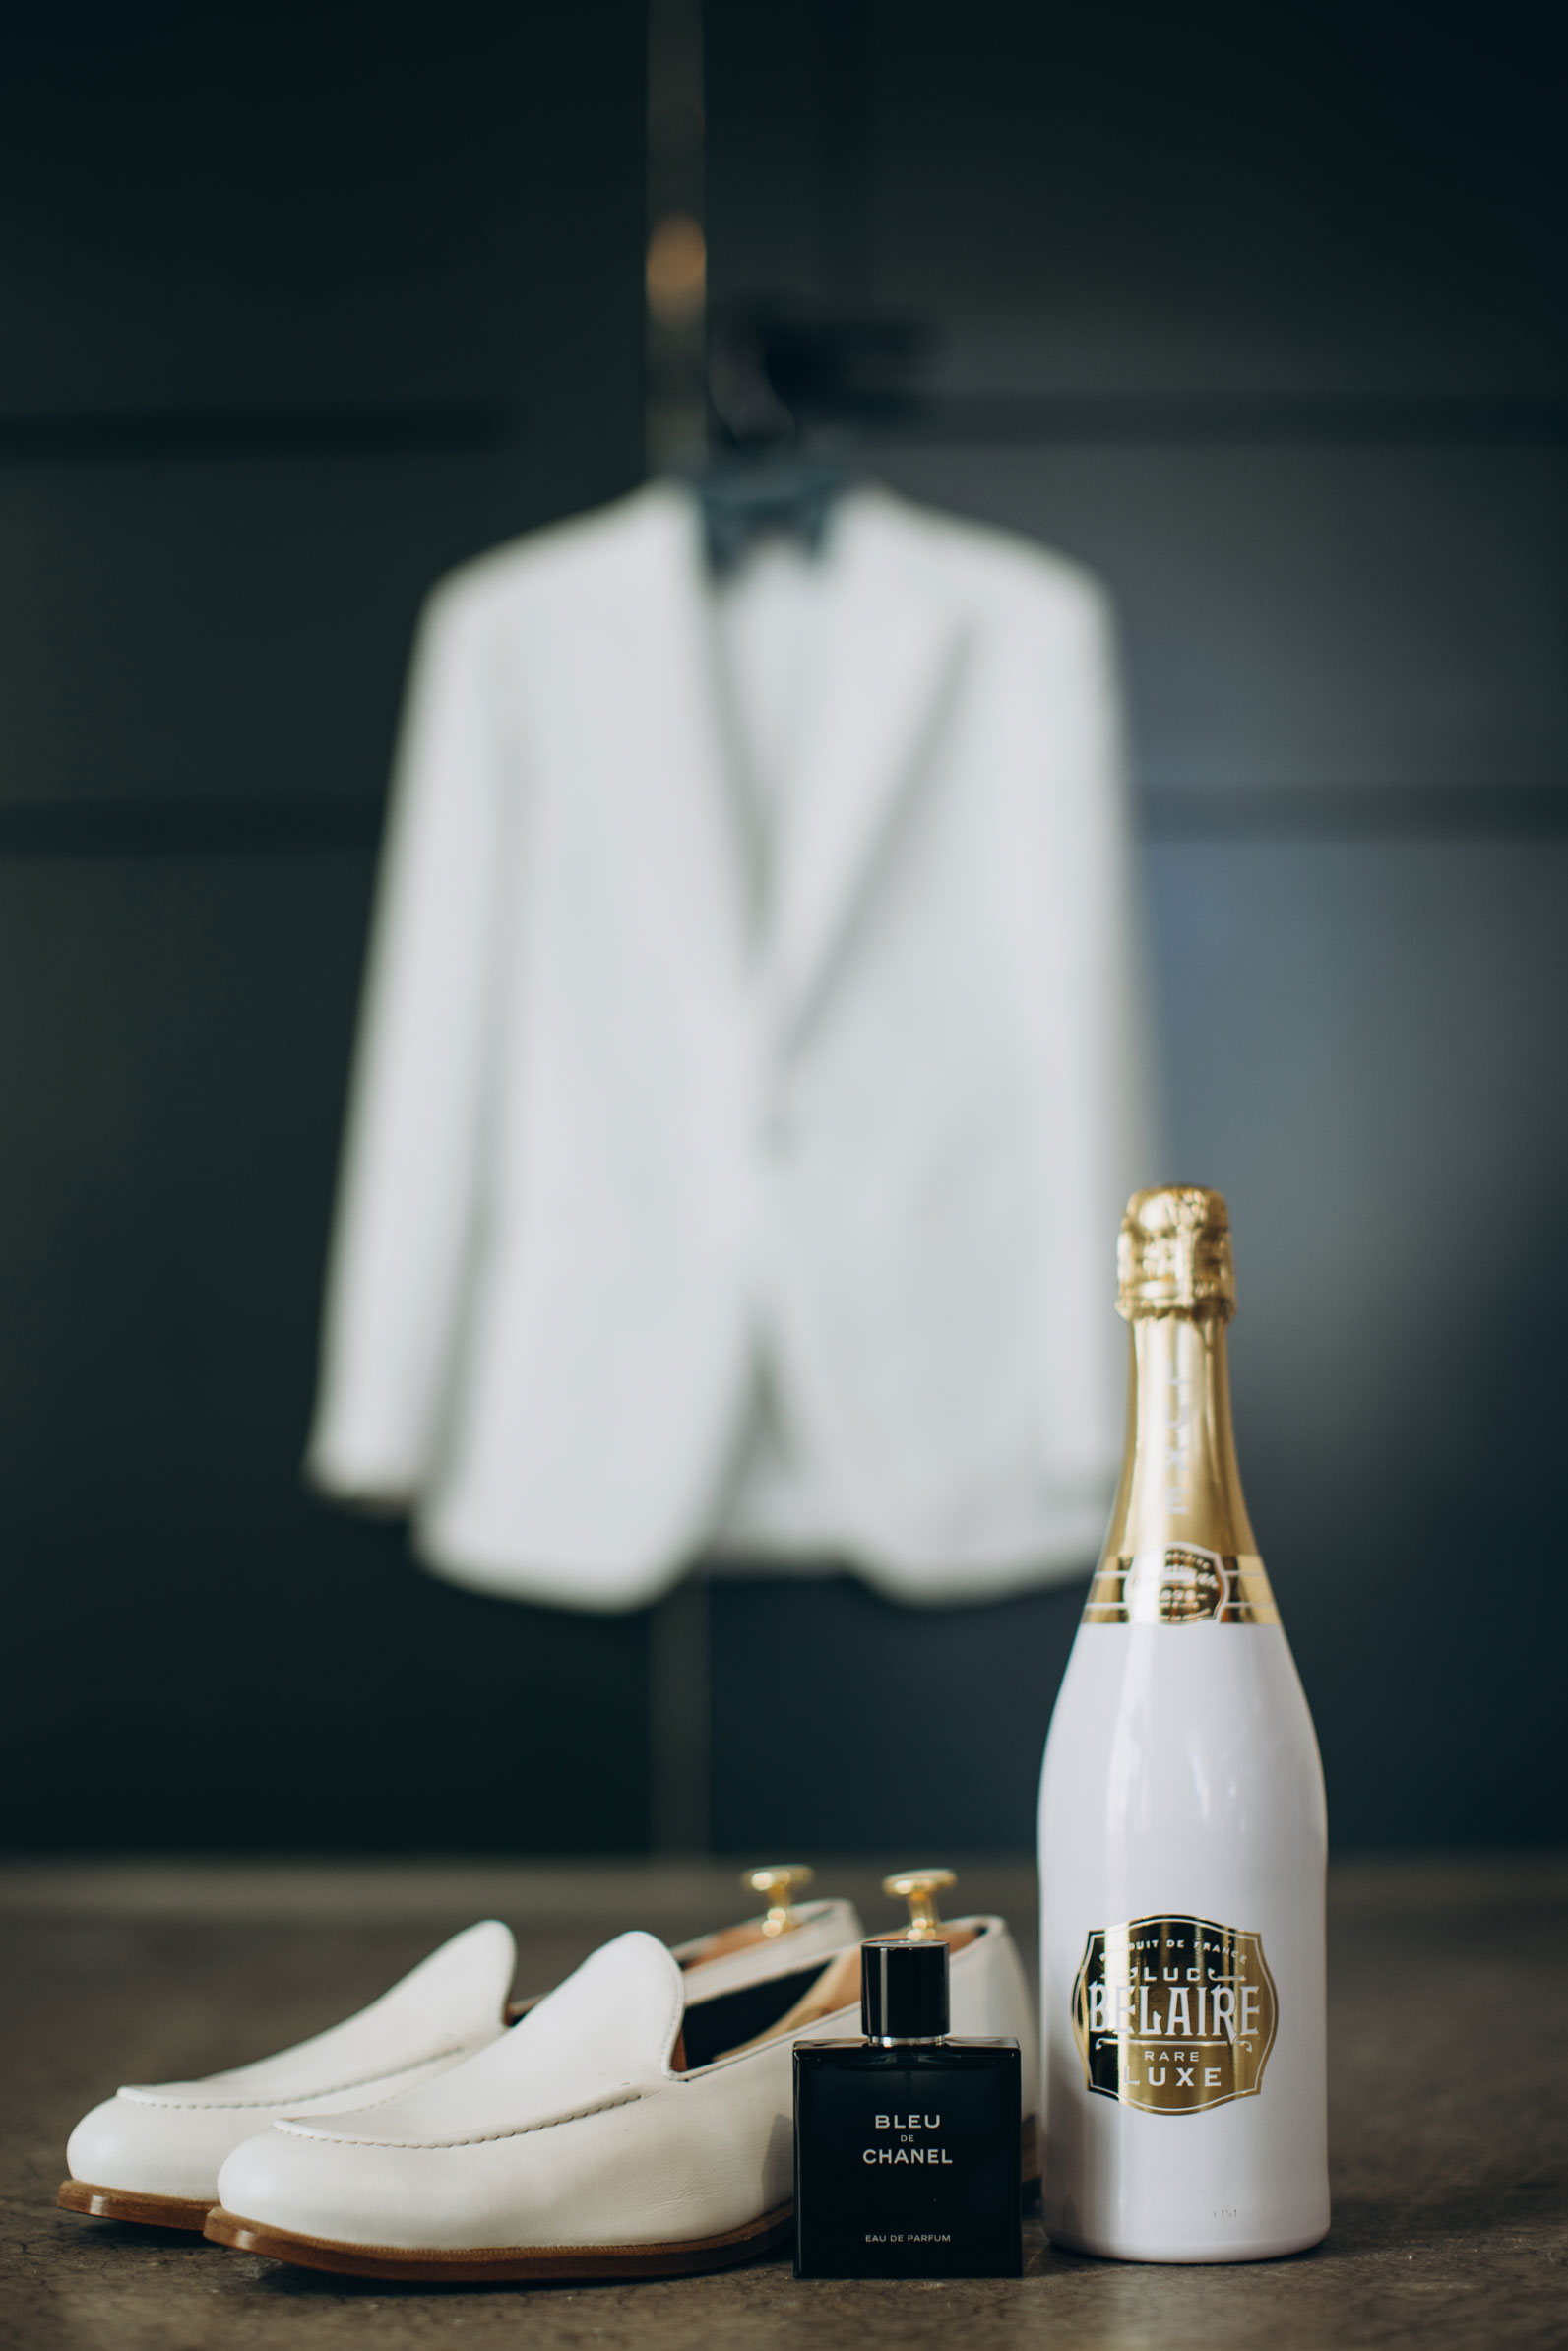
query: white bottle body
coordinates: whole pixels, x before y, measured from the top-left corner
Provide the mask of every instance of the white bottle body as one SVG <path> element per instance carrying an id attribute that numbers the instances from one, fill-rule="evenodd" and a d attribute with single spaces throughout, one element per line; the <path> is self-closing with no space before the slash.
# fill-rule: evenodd
<path id="1" fill-rule="evenodd" d="M 1045 2128 L 1043 2213 L 1052 2239 L 1076 2251 L 1131 2260 L 1196 2262 L 1255 2259 L 1295 2252 L 1320 2241 L 1327 2229 L 1324 1888 L 1326 1822 L 1321 1766 L 1309 1712 L 1284 1632 L 1277 1623 L 1191 1621 L 1082 1624 L 1051 1721 L 1040 1791 L 1042 2053 Z M 1073 2011 L 1074 1988 L 1092 1936 L 1147 1918 L 1211 1921 L 1260 1945 L 1274 2006 L 1273 2034 L 1255 2090 L 1190 2111 L 1151 2111 L 1091 2085 Z M 1123 2043 L 1123 2080 L 1131 2065 L 1167 2057 L 1158 2042 Z M 1142 2021 L 1163 2022 L 1158 1981 Z"/>

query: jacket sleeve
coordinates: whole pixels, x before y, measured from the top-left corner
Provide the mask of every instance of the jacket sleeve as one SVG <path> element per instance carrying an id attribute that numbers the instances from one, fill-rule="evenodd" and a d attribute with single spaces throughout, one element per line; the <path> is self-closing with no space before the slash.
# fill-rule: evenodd
<path id="1" fill-rule="evenodd" d="M 362 998 L 329 1267 L 317 1410 L 306 1462 L 307 1476 L 329 1493 L 394 1506 L 416 1495 L 432 1463 L 449 1383 L 461 1292 L 475 1218 L 492 987 L 493 906 L 503 785 L 495 697 L 488 677 L 484 619 L 462 582 L 435 591 L 418 631 L 400 744 Z"/>
<path id="2" fill-rule="evenodd" d="M 1085 578 L 1055 630 L 1038 673 L 1049 694 L 1038 724 L 1047 785 L 1040 805 L 1048 826 L 1039 871 L 1049 913 L 1039 931 L 1038 1000 L 1043 1066 L 1051 1075 L 1043 1149 L 1050 1197 L 1041 1257 L 1047 1455 L 1060 1488 L 1107 1497 L 1123 1444 L 1126 1335 L 1114 1312 L 1116 1233 L 1130 1191 L 1161 1179 L 1158 1151 L 1161 1123 L 1151 1060 L 1145 920 L 1137 865 L 1116 627 L 1108 600 Z"/>

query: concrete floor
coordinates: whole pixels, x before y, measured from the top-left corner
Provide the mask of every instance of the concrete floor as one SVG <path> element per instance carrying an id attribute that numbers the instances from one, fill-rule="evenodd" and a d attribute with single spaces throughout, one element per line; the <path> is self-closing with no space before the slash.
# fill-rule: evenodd
<path id="1" fill-rule="evenodd" d="M 616 1928 L 636 1922 L 673 1938 L 739 1914 L 732 1872 L 714 1868 L 37 1866 L 0 1872 L 4 1981 L 4 2243 L 0 2250 L 0 2343 L 80 2351 L 318 2351 L 528 2340 L 530 2351 L 722 2345 L 726 2351 L 944 2343 L 982 2329 L 985 2347 L 1035 2344 L 1062 2351 L 1334 2351 L 1419 2343 L 1427 2351 L 1568 2345 L 1568 1860 L 1541 1860 L 1356 1865 L 1336 1873 L 1331 1913 L 1331 2028 L 1335 2224 L 1324 2247 L 1288 2261 L 1192 2271 L 1103 2263 L 1052 2252 L 1032 2220 L 1023 2281 L 914 2285 L 796 2284 L 784 2257 L 712 2278 L 580 2289 L 402 2289 L 332 2280 L 148 2229 L 83 2220 L 53 2208 L 66 2133 L 80 2113 L 121 2080 L 192 2075 L 301 2038 L 371 1997 L 449 1931 L 493 1912 L 520 1931 L 524 1985 L 546 1985 Z M 1028 1951 L 1035 1924 L 1029 1873 L 974 1864 L 954 1908 L 1003 1909 Z M 832 1867 L 819 1889 L 852 1893 L 871 1926 L 893 1924 L 871 1869 Z"/>

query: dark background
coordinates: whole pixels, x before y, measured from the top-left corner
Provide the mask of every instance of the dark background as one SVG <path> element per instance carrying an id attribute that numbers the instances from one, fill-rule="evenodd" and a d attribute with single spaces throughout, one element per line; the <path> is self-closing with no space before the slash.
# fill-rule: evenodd
<path id="1" fill-rule="evenodd" d="M 413 614 L 430 580 L 484 544 L 629 489 L 643 477 L 647 11 L 635 4 L 204 9 L 145 2 L 7 15 L 0 105 L 0 1527 L 7 1631 L 0 1779 L 14 1847 L 616 1851 L 649 1843 L 658 1620 L 589 1620 L 457 1593 L 411 1567 L 399 1530 L 336 1514 L 299 1491 L 327 1219 L 387 759 Z M 1248 1494 L 1318 1722 L 1339 1844 L 1512 1843 L 1560 1838 L 1561 1508 L 1568 966 L 1568 530 L 1562 93 L 1543 13 L 1397 7 L 1072 11 L 1008 0 L 820 0 L 784 11 L 709 0 L 705 198 L 713 292 L 762 286 L 927 320 L 942 336 L 922 409 L 868 456 L 902 489 L 1061 545 L 1108 579 L 1125 623 L 1147 854 L 1172 1174 L 1230 1195 L 1242 1291 L 1232 1354 Z M 925 1617 L 839 1581 L 714 1585 L 707 1605 L 712 1840 L 720 1850 L 1012 1849 L 1030 1842 L 1037 1754 L 1082 1590 Z"/>

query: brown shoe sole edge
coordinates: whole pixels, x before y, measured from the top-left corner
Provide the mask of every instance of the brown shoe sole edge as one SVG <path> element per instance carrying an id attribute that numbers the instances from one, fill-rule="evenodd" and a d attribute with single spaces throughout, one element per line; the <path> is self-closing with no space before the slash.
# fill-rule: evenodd
<path id="1" fill-rule="evenodd" d="M 737 2229 L 698 2240 L 620 2247 L 603 2246 L 443 2250 L 359 2246 L 310 2237 L 254 2223 L 220 2206 L 207 2214 L 205 2233 L 210 2240 L 232 2249 L 317 2270 L 384 2282 L 490 2284 L 678 2276 L 736 2265 L 787 2242 L 793 2227 L 793 2207 L 789 2203 Z"/>
<path id="2" fill-rule="evenodd" d="M 443 2250 L 357 2246 L 272 2228 L 215 2206 L 206 2217 L 205 2236 L 231 2249 L 317 2270 L 384 2282 L 485 2284 L 653 2278 L 693 2274 L 737 2265 L 785 2244 L 794 2232 L 792 2201 L 737 2229 L 705 2239 L 625 2247 L 569 2247 Z M 1024 2130 L 1023 2169 L 1026 2186 L 1038 2178 L 1037 2125 L 1031 2117 Z"/>
<path id="3" fill-rule="evenodd" d="M 210 2229 L 208 2221 L 220 2213 L 204 2199 L 163 2196 L 99 2187 L 71 2178 L 61 2183 L 56 2200 L 59 2207 L 82 2215 L 205 2235 L 216 2242 L 312 2267 L 373 2277 L 384 2272 L 361 2264 L 385 2260 L 400 2264 L 386 2274 L 413 2276 L 408 2261 L 428 2261 L 430 2278 L 457 2281 L 452 2263 L 466 2258 L 525 2261 L 516 2274 L 547 2279 L 552 2273 L 542 2262 L 593 2259 L 611 2266 L 560 2274 L 662 2275 L 683 2273 L 670 2263 L 689 2253 L 703 2255 L 710 2241 L 606 2254 L 589 2249 L 553 2249 L 549 2255 L 452 2255 L 439 2252 L 401 2256 L 393 2249 L 354 2249 L 303 2238 L 289 2238 L 221 2213 L 228 2228 Z M 712 2245 L 719 2248 L 717 2257 L 694 2259 L 691 2269 L 729 2265 L 764 2252 L 787 2235 L 792 2219 L 792 2205 Z M 1024 2128 L 1023 2166 L 1026 2186 L 1037 2179 L 1039 2168 L 1035 2119 L 1028 2118 Z M 643 2255 L 659 2259 L 658 2266 L 628 2266 Z M 278 2239 L 278 2250 L 259 2241 L 265 2236 Z"/>
<path id="4" fill-rule="evenodd" d="M 185 2198 L 104 2188 L 71 2178 L 61 2184 L 55 2200 L 60 2208 L 89 2216 L 202 2234 L 212 2202 L 206 2198 Z"/>

